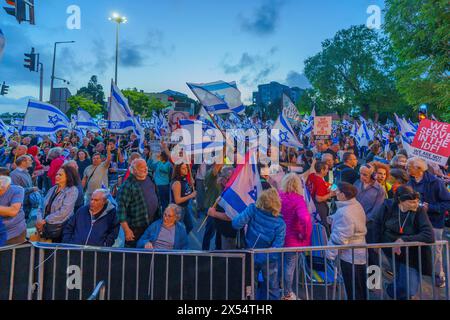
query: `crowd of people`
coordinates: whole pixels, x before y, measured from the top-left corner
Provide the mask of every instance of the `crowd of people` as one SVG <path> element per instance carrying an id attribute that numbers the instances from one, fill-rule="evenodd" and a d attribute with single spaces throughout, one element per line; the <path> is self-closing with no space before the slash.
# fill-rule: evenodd
<path id="1" fill-rule="evenodd" d="M 313 224 L 321 224 L 327 233 L 330 245 L 364 245 L 368 243 L 418 242 L 430 243 L 443 239 L 450 202 L 448 179 L 449 168 L 436 166 L 416 157 L 410 158 L 393 135 L 387 148 L 381 148 L 381 141 L 373 140 L 368 148 L 359 148 L 351 135 L 342 131 L 332 140 L 305 139 L 303 150 L 281 147 L 279 172 L 275 178 L 268 166 L 259 165 L 262 190 L 255 203 L 233 218 L 217 203 L 236 167 L 224 164 L 175 164 L 171 158 L 171 145 L 161 141 L 161 152 L 153 154 L 147 137 L 144 152 L 139 154 L 139 143 L 135 134 L 120 137 L 105 131 L 101 133 L 88 132 L 83 139 L 72 133 L 58 132 L 54 141 L 33 136 L 14 136 L 0 146 L 0 246 L 20 244 L 28 240 L 33 241 L 108 247 L 119 246 L 152 250 L 187 250 L 193 248 L 188 236 L 195 231 L 195 220 L 207 217 L 202 242 L 202 250 L 222 250 L 307 247 L 312 245 Z M 280 266 L 279 254 L 257 255 L 255 265 L 268 283 L 270 299 L 296 299 L 292 285 L 299 255 L 287 252 Z M 396 285 L 390 285 L 385 292 L 405 299 L 417 293 L 419 280 L 418 249 L 411 249 L 407 257 L 404 249 L 395 249 Z M 350 249 L 339 253 L 342 272 L 348 297 L 366 299 L 366 249 L 356 249 L 353 255 Z M 433 266 L 430 259 L 426 260 L 421 272 L 434 277 L 437 287 L 445 286 L 442 252 L 438 245 Z M 377 253 L 369 250 L 368 261 L 378 261 Z M 332 250 L 326 253 L 329 259 L 335 260 L 338 252 Z M 315 213 L 306 200 L 306 192 L 313 202 Z M 279 280 L 280 268 L 284 268 L 284 279 Z M 392 260 L 392 255 L 387 252 L 386 257 Z M 279 290 L 282 280 L 284 291 Z"/>

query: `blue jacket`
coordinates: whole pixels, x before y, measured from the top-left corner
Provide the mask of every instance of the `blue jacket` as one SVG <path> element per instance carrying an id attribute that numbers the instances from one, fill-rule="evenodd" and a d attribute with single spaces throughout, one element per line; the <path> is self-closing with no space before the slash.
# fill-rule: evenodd
<path id="1" fill-rule="evenodd" d="M 160 234 L 161 228 L 163 224 L 163 220 L 159 219 L 149 226 L 139 240 L 137 244 L 137 248 L 144 248 L 148 242 L 155 242 Z M 175 233 L 174 250 L 188 250 L 188 238 L 187 233 L 185 227 L 182 223 L 178 222 L 177 221 L 175 229 Z"/>
<path id="2" fill-rule="evenodd" d="M 63 231 L 63 236 L 62 243 L 103 247 L 112 247 L 119 233 L 119 224 L 116 213 L 115 207 L 108 201 L 107 207 L 100 217 L 95 220 L 94 221 L 91 214 L 89 211 L 89 205 L 81 207 L 69 220 Z"/>
<path id="3" fill-rule="evenodd" d="M 231 221 L 234 229 L 241 230 L 246 224 L 248 227 L 245 238 L 246 242 L 246 248 L 250 249 L 275 248 L 280 248 L 284 247 L 286 228 L 285 223 L 281 215 L 274 217 L 271 213 L 258 209 L 253 203 Z"/>
<path id="4" fill-rule="evenodd" d="M 4 218 L 0 217 L 0 247 L 4 246 L 6 244 L 7 238 L 7 233 L 6 228 L 3 223 L 3 219 Z"/>
<path id="5" fill-rule="evenodd" d="M 445 212 L 450 210 L 450 193 L 445 186 L 444 182 L 428 172 L 425 172 L 422 180 L 417 183 L 413 177 L 407 184 L 420 194 L 421 201 L 426 202 L 429 204 L 428 214 L 433 227 L 437 229 L 443 229 L 445 224 Z"/>
<path id="6" fill-rule="evenodd" d="M 363 208 L 367 217 L 367 223 L 374 221 L 376 214 L 383 204 L 386 198 L 386 193 L 381 185 L 377 181 L 365 189 L 361 180 L 355 182 L 354 186 L 358 189 L 358 193 L 356 198 Z"/>

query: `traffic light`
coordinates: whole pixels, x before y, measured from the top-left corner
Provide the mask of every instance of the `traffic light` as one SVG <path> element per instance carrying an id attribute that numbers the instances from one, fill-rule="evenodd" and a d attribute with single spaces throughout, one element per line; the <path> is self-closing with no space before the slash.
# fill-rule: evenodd
<path id="1" fill-rule="evenodd" d="M 419 121 L 421 121 L 425 119 L 427 119 L 426 113 L 422 112 L 424 111 L 419 111 Z"/>
<path id="2" fill-rule="evenodd" d="M 425 119 L 427 119 L 428 109 L 427 105 L 424 104 L 419 107 L 419 113 L 418 118 L 419 116 L 419 122 Z"/>
<path id="3" fill-rule="evenodd" d="M 32 50 L 30 54 L 24 54 L 25 56 L 24 62 L 25 61 L 24 67 L 30 70 L 31 71 L 37 71 L 37 67 L 36 60 L 37 55 L 34 48 L 32 48 Z"/>
<path id="4" fill-rule="evenodd" d="M 4 81 L 2 85 L 1 84 L 0 95 L 3 96 L 4 96 L 8 94 L 9 85 L 8 87 Z"/>
<path id="5" fill-rule="evenodd" d="M 14 16 L 19 23 L 21 23 L 25 21 L 29 21 L 33 26 L 35 24 L 34 17 L 34 0 L 6 0 L 6 2 L 9 6 L 4 8 L 7 14 Z M 27 9 L 29 9 L 29 19 L 27 19 Z"/>

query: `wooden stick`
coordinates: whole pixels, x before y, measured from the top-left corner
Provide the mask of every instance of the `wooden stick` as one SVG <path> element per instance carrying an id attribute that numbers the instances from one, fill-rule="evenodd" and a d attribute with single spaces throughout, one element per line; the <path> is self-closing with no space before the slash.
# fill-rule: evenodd
<path id="1" fill-rule="evenodd" d="M 198 234 L 205 225 L 207 221 L 210 216 L 207 213 L 206 216 L 202 222 L 202 223 L 198 229 L 197 232 Z M 216 208 L 221 199 L 221 197 L 219 197 L 214 204 L 212 208 Z"/>

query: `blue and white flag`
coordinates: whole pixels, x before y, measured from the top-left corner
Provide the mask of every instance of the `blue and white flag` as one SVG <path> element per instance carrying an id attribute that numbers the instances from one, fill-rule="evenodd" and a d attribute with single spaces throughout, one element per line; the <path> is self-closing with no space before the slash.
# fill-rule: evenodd
<path id="1" fill-rule="evenodd" d="M 288 120 L 284 114 L 282 113 L 274 125 L 272 129 L 276 129 L 280 130 L 279 133 L 278 141 L 277 142 L 282 145 L 295 148 L 302 148 L 303 146 L 296 136 L 294 131 Z M 278 137 L 274 137 L 275 139 Z"/>
<path id="2" fill-rule="evenodd" d="M 145 132 L 142 126 L 138 117 L 133 117 L 134 125 L 133 132 L 136 134 L 139 141 L 139 152 L 142 153 L 144 152 L 145 142 L 144 144 L 145 138 Z"/>
<path id="3" fill-rule="evenodd" d="M 299 113 L 297 108 L 290 98 L 284 92 L 283 94 L 282 102 L 283 104 L 283 114 L 290 120 L 297 121 L 301 121 L 301 117 Z"/>
<path id="4" fill-rule="evenodd" d="M 227 186 L 221 196 L 219 204 L 225 211 L 225 214 L 231 219 L 232 219 L 242 212 L 250 205 L 256 203 L 258 196 L 262 193 L 262 188 L 259 174 L 255 158 L 253 158 L 253 161 L 246 161 L 246 164 L 238 165 L 229 181 Z M 247 153 L 246 160 L 249 160 L 249 156 Z M 255 157 L 254 152 L 251 157 Z"/>
<path id="5" fill-rule="evenodd" d="M 10 128 L 4 123 L 2 119 L 0 119 L 0 135 L 3 135 L 8 140 L 11 135 Z"/>
<path id="6" fill-rule="evenodd" d="M 308 122 L 306 127 L 303 132 L 303 135 L 307 136 L 310 135 L 314 128 L 314 119 L 316 116 L 315 106 L 312 111 L 311 116 L 308 118 Z"/>
<path id="7" fill-rule="evenodd" d="M 188 86 L 206 109 L 212 114 L 224 114 L 233 112 L 239 114 L 244 112 L 245 108 L 241 100 L 241 92 L 238 90 L 236 82 L 232 82 L 216 81 L 218 82 L 199 84 L 187 83 Z"/>
<path id="8" fill-rule="evenodd" d="M 0 61 L 3 55 L 4 49 L 6 45 L 6 39 L 1 29 L 0 30 Z"/>
<path id="9" fill-rule="evenodd" d="M 307 205 L 308 211 L 310 213 L 313 223 L 320 223 L 321 221 L 320 215 L 318 214 L 317 209 L 304 180 L 302 179 L 301 179 L 305 201 Z"/>
<path id="10" fill-rule="evenodd" d="M 370 129 L 369 128 L 367 122 L 364 118 L 360 116 L 361 125 L 358 130 L 357 135 L 357 139 L 359 147 L 363 147 L 364 146 L 368 147 L 369 146 L 369 142 L 374 140 L 374 132 Z"/>
<path id="11" fill-rule="evenodd" d="M 412 154 L 412 149 L 411 145 L 413 142 L 417 130 L 412 126 L 404 119 L 399 117 L 394 113 L 398 127 L 398 128 L 402 142 L 403 147 L 409 155 Z"/>
<path id="12" fill-rule="evenodd" d="M 78 110 L 76 122 L 76 126 L 78 129 L 82 129 L 95 132 L 101 132 L 101 130 L 99 127 L 92 118 L 88 112 L 81 108 L 78 108 Z"/>
<path id="13" fill-rule="evenodd" d="M 64 113 L 56 107 L 50 104 L 37 101 L 30 100 L 27 109 L 22 127 L 21 134 L 50 135 L 60 130 L 70 130 L 70 121 Z"/>
<path id="14" fill-rule="evenodd" d="M 129 130 L 134 130 L 135 124 L 133 118 L 133 113 L 129 107 L 127 98 L 124 97 L 122 93 L 116 85 L 112 81 L 111 89 L 111 93 L 109 109 L 108 120 L 108 128 L 111 133 L 122 134 L 128 133 Z"/>
<path id="15" fill-rule="evenodd" d="M 179 119 L 180 128 L 177 132 L 181 129 L 181 135 L 183 138 L 182 144 L 185 148 L 185 150 L 188 155 L 195 154 L 199 154 L 223 150 L 223 140 L 222 135 L 219 131 L 219 140 L 215 133 L 217 133 L 217 129 L 208 125 L 208 124 L 198 120 Z"/>

